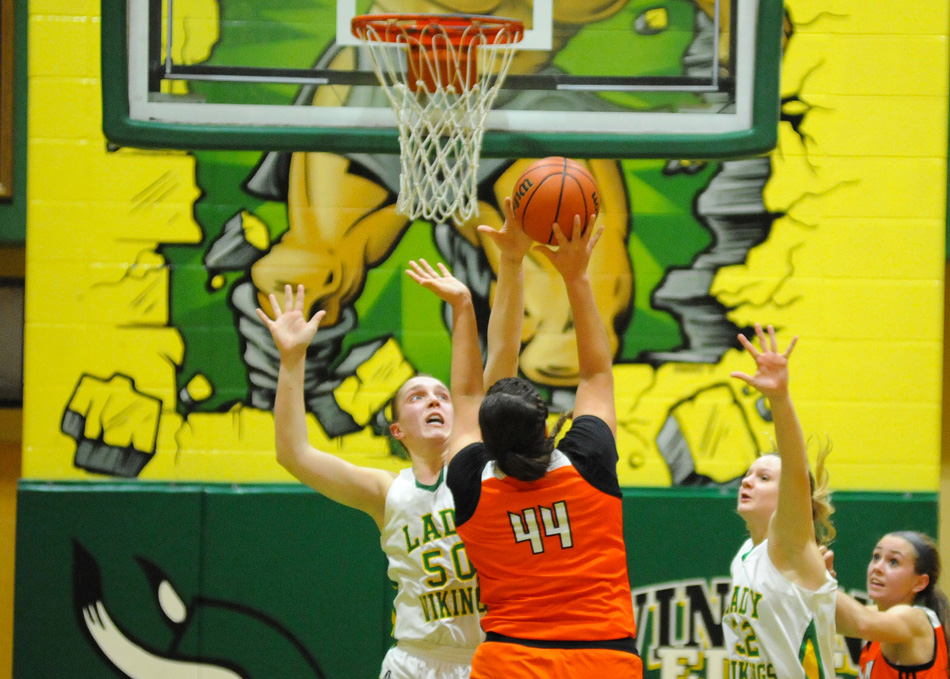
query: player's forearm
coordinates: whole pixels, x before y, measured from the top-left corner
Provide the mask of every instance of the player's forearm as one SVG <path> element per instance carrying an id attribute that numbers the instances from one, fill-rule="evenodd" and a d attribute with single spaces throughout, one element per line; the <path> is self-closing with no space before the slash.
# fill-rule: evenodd
<path id="1" fill-rule="evenodd" d="M 484 386 L 481 357 L 474 308 L 470 297 L 452 304 L 453 319 L 451 373 L 451 388 L 453 397 L 478 396 L 484 394 Z"/>
<path id="2" fill-rule="evenodd" d="M 786 391 L 782 394 L 769 396 L 769 404 L 773 420 L 778 451 L 782 459 L 783 471 L 789 472 L 792 479 L 807 479 L 808 471 L 807 451 L 804 436 L 799 419 L 795 410 L 790 394 Z"/>
<path id="3" fill-rule="evenodd" d="M 508 257 L 503 254 L 499 262 L 496 288 L 488 325 L 488 354 L 484 374 L 484 384 L 487 388 L 502 377 L 513 377 L 517 375 L 524 311 L 524 272 L 523 259 Z"/>
<path id="4" fill-rule="evenodd" d="M 903 605 L 896 606 L 884 611 L 865 605 L 840 590 L 836 593 L 836 631 L 846 637 L 892 644 L 908 644 L 916 638 L 927 638 L 933 633 L 922 611 Z"/>
<path id="5" fill-rule="evenodd" d="M 278 378 L 274 409 L 275 437 L 277 459 L 280 464 L 292 471 L 295 464 L 304 454 L 309 447 L 304 399 L 304 385 L 305 355 L 295 359 L 282 358 Z"/>
<path id="6" fill-rule="evenodd" d="M 769 397 L 775 431 L 776 443 L 782 463 L 782 473 L 779 478 L 779 501 L 769 534 L 775 539 L 770 543 L 770 553 L 777 559 L 779 552 L 772 553 L 772 549 L 781 550 L 799 569 L 818 568 L 815 561 L 798 562 L 804 550 L 814 547 L 815 538 L 810 477 L 805 441 L 799 421 L 788 392 Z"/>
<path id="7" fill-rule="evenodd" d="M 856 600 L 839 590 L 836 594 L 836 631 L 843 636 L 855 638 L 860 638 L 860 620 L 864 613 L 865 607 Z"/>
<path id="8" fill-rule="evenodd" d="M 579 365 L 579 375 L 581 379 L 588 379 L 597 374 L 612 374 L 612 357 L 607 332 L 598 309 L 587 273 L 565 281 L 566 287 L 575 327 Z"/>

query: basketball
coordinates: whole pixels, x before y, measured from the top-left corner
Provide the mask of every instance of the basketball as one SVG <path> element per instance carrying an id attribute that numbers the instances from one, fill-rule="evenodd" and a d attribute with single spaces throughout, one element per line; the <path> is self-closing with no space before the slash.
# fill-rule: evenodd
<path id="1" fill-rule="evenodd" d="M 596 183 L 590 172 L 579 162 L 563 157 L 548 157 L 533 162 L 517 180 L 512 194 L 512 208 L 514 215 L 521 223 L 526 233 L 540 243 L 555 245 L 556 241 L 551 225 L 556 222 L 567 237 L 572 237 L 574 215 L 579 215 L 583 229 L 586 230 L 590 217 L 599 214 L 599 195 Z"/>

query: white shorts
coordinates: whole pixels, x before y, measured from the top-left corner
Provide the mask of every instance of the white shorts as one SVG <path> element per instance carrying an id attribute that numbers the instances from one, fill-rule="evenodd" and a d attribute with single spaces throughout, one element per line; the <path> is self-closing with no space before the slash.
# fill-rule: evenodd
<path id="1" fill-rule="evenodd" d="M 379 679 L 469 679 L 471 667 L 471 659 L 475 649 L 467 649 L 436 646 L 422 642 L 399 641 L 396 645 L 389 649 L 383 661 Z"/>

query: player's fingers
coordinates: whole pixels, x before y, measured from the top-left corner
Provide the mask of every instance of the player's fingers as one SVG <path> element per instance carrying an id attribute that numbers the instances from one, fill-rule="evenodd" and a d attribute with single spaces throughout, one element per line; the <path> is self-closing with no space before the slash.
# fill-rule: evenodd
<path id="1" fill-rule="evenodd" d="M 424 259 L 417 260 L 419 261 L 410 260 L 410 265 L 415 273 L 421 277 L 425 278 L 434 276 L 435 274 L 431 267 Z"/>
<path id="2" fill-rule="evenodd" d="M 743 334 L 739 334 L 737 337 L 741 345 L 754 357 L 759 357 L 759 352 L 755 348 L 753 344 Z"/>
<path id="3" fill-rule="evenodd" d="M 271 293 L 268 298 L 275 318 L 281 314 L 281 309 L 275 294 Z"/>
<path id="4" fill-rule="evenodd" d="M 326 310 L 321 309 L 315 313 L 308 323 L 310 325 L 318 329 L 320 323 L 326 314 Z"/>
<path id="5" fill-rule="evenodd" d="M 405 273 L 416 282 L 422 284 L 424 280 L 418 273 L 410 269 L 405 269 Z"/>
<path id="6" fill-rule="evenodd" d="M 284 309 L 288 311 L 292 310 L 294 308 L 293 297 L 293 290 L 290 284 L 286 284 L 284 287 L 285 298 Z"/>
<path id="7" fill-rule="evenodd" d="M 751 385 L 753 381 L 753 377 L 743 372 L 733 372 L 729 374 L 731 377 L 739 379 Z"/>
<path id="8" fill-rule="evenodd" d="M 411 268 L 406 270 L 406 273 L 415 280 L 419 282 L 427 276 L 426 272 L 422 268 L 416 261 L 410 260 L 408 263 Z"/>
<path id="9" fill-rule="evenodd" d="M 590 253 L 603 234 L 605 229 L 603 224 L 592 233 L 588 230 L 589 241 L 588 239 L 587 252 Z"/>
<path id="10" fill-rule="evenodd" d="M 790 356 L 798 340 L 798 336 L 794 336 L 791 340 L 789 345 L 783 355 L 787 358 Z"/>
<path id="11" fill-rule="evenodd" d="M 758 323 L 754 323 L 754 329 L 755 333 L 762 351 L 768 351 L 768 346 L 762 326 Z"/>
<path id="12" fill-rule="evenodd" d="M 585 229 L 585 233 L 589 235 L 593 232 L 596 220 L 597 220 L 597 214 L 592 214 L 589 218 Z"/>
<path id="13" fill-rule="evenodd" d="M 297 291 L 297 296 L 294 309 L 298 311 L 303 312 L 304 299 L 304 291 L 305 289 L 303 284 L 298 284 Z"/>
<path id="14" fill-rule="evenodd" d="M 256 312 L 264 324 L 269 328 L 270 328 L 273 323 L 271 319 L 259 308 L 256 308 Z"/>
<path id="15" fill-rule="evenodd" d="M 774 353 L 778 353 L 777 341 L 774 328 L 772 324 L 768 324 L 767 328 L 770 344 L 770 350 Z"/>
<path id="16" fill-rule="evenodd" d="M 450 277 L 452 276 L 451 272 L 448 268 L 443 262 L 439 262 L 437 265 L 443 277 Z"/>
<path id="17" fill-rule="evenodd" d="M 435 277 L 438 275 L 435 270 L 424 258 L 420 258 L 419 263 L 421 270 L 431 277 Z"/>

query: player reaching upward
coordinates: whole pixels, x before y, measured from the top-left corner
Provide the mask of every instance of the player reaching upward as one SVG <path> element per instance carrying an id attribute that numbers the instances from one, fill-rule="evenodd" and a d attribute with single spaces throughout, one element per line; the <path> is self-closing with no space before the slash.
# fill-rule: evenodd
<path id="1" fill-rule="evenodd" d="M 749 468 L 739 490 L 738 511 L 751 534 L 732 561 L 732 595 L 723 616 L 723 628 L 730 667 L 729 676 L 764 676 L 792 679 L 834 677 L 835 599 L 837 584 L 827 570 L 818 544 L 833 537 L 824 460 L 827 450 L 820 452 L 817 467 L 817 485 L 809 472 L 805 441 L 789 392 L 788 359 L 798 339 L 794 337 L 785 352 L 778 351 L 774 328 L 768 326 L 767 335 L 759 324 L 754 327 L 761 348 L 757 350 L 743 334 L 738 338 L 756 363 L 757 371 L 753 376 L 738 371 L 732 374 L 767 396 L 774 421 L 778 453 L 760 456 Z"/>
<path id="2" fill-rule="evenodd" d="M 274 320 L 258 308 L 259 319 L 267 326 L 280 353 L 280 369 L 274 411 L 278 462 L 300 480 L 330 499 L 368 514 L 380 529 L 382 550 L 387 554 L 389 577 L 396 583 L 394 644 L 384 659 L 380 677 L 387 679 L 467 679 L 472 655 L 482 636 L 479 626 L 479 604 L 474 572 L 454 526 L 452 497 L 445 483 L 445 469 L 452 456 L 448 446 L 454 419 L 453 401 L 446 385 L 431 376 L 417 375 L 404 383 L 393 398 L 391 433 L 408 451 L 412 466 L 396 475 L 386 470 L 358 466 L 313 447 L 308 440 L 304 395 L 305 357 L 326 311 L 320 309 L 307 320 L 306 288 L 285 286 L 283 305 L 272 293 L 269 298 Z M 494 306 L 489 325 L 489 357 L 484 371 L 487 383 L 515 374 L 522 313 L 523 257 L 531 242 L 520 229 L 510 229 L 510 219 L 500 231 L 485 227 L 502 254 L 499 272 L 499 288 L 510 291 Z M 475 333 L 475 319 L 469 290 L 449 276 L 438 285 L 430 285 L 453 310 L 453 335 Z"/>
<path id="3" fill-rule="evenodd" d="M 557 251 L 539 246 L 563 280 L 572 311 L 580 376 L 572 427 L 555 449 L 557 431 L 547 432 L 547 407 L 532 383 L 516 378 L 502 379 L 484 393 L 476 334 L 453 333 L 452 384 L 457 416 L 449 451 L 460 451 L 449 467 L 448 482 L 456 502 L 456 525 L 472 561 L 478 570 L 483 602 L 488 606 L 482 624 L 487 636 L 473 658 L 472 679 L 628 679 L 642 676 L 642 664 L 635 647 L 635 626 L 623 534 L 622 501 L 617 475 L 616 423 L 610 344 L 586 273 L 593 249 L 603 230 L 590 225 L 582 236 L 580 220 L 576 218 L 570 240 L 556 226 Z"/>

